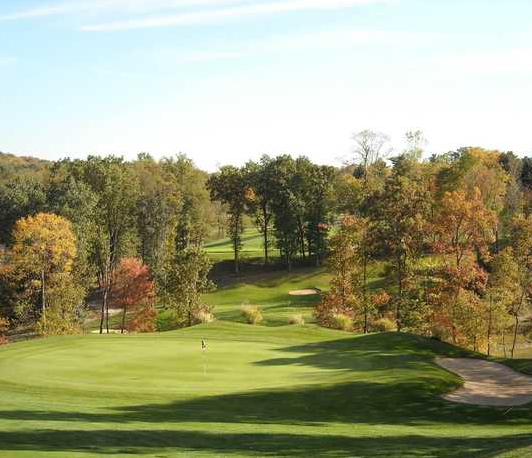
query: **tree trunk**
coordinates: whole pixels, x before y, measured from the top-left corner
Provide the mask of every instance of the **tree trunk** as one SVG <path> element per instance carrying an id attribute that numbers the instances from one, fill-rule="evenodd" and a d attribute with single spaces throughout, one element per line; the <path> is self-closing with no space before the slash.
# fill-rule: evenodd
<path id="1" fill-rule="evenodd" d="M 42 315 L 44 322 L 46 319 L 46 308 L 45 287 L 45 273 L 44 268 L 41 272 L 41 297 Z"/>
<path id="2" fill-rule="evenodd" d="M 512 360 L 514 358 L 514 354 L 516 343 L 517 336 L 519 323 L 519 319 L 517 315 L 513 318 L 515 319 L 514 330 L 512 346 L 511 351 L 511 356 Z"/>
<path id="3" fill-rule="evenodd" d="M 124 332 L 126 316 L 126 310 L 127 308 L 125 304 L 124 303 L 123 312 L 121 326 L 121 334 L 125 333 Z"/>
<path id="4" fill-rule="evenodd" d="M 108 335 L 109 333 L 109 308 L 108 299 L 109 287 L 108 285 L 104 294 L 105 309 L 105 313 L 106 317 L 105 316 L 106 324 L 106 330 Z"/>
<path id="5" fill-rule="evenodd" d="M 269 224 L 265 223 L 263 228 L 264 234 L 263 232 L 264 244 L 264 264 L 266 267 L 269 263 L 268 241 L 268 225 Z"/>
<path id="6" fill-rule="evenodd" d="M 262 210 L 264 223 L 263 224 L 263 228 L 264 250 L 264 264 L 265 266 L 269 264 L 269 256 L 268 235 L 269 219 L 267 215 L 267 207 L 263 204 Z"/>
<path id="7" fill-rule="evenodd" d="M 364 334 L 368 334 L 368 314 L 367 291 L 367 259 L 365 254 L 364 252 L 363 259 L 363 296 L 364 318 Z"/>
<path id="8" fill-rule="evenodd" d="M 100 334 L 103 334 L 104 319 L 105 313 L 105 299 L 103 296 L 102 299 L 101 311 L 100 320 Z"/>
<path id="9" fill-rule="evenodd" d="M 400 253 L 398 256 L 398 265 L 397 263 L 398 271 L 398 299 L 396 307 L 396 316 L 397 332 L 401 332 L 401 310 L 402 300 L 403 290 L 402 292 L 403 286 L 403 276 L 402 261 Z"/>
<path id="10" fill-rule="evenodd" d="M 491 352 L 491 344 L 492 324 L 492 296 L 490 293 L 490 297 L 489 302 L 490 300 L 488 324 L 487 333 L 487 355 L 490 356 Z"/>
<path id="11" fill-rule="evenodd" d="M 503 328 L 502 335 L 503 353 L 503 354 L 506 359 L 507 355 L 506 348 L 505 338 L 505 334 L 506 330 L 504 329 Z"/>

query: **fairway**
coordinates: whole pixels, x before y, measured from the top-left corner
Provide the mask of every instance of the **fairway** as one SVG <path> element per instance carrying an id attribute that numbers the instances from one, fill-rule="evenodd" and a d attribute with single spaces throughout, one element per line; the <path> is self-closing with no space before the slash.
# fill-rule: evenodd
<path id="1" fill-rule="evenodd" d="M 0 349 L 0 456 L 9 458 L 30 457 L 188 457 L 402 457 L 445 458 L 478 457 L 529 457 L 532 445 L 532 412 L 527 405 L 512 410 L 461 405 L 443 400 L 440 395 L 461 385 L 459 378 L 434 364 L 434 356 L 466 356 L 467 352 L 419 336 L 391 333 L 360 336 L 308 326 L 254 327 L 236 323 L 220 322 L 161 334 L 59 337 L 20 343 Z M 205 337 L 208 350 L 201 353 L 200 342 Z"/>

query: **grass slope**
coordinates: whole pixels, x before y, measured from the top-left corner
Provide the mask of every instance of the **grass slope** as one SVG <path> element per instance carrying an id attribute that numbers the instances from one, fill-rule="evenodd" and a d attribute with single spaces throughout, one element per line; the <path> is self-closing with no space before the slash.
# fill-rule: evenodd
<path id="1" fill-rule="evenodd" d="M 458 386 L 461 380 L 432 363 L 436 355 L 461 356 L 464 352 L 451 346 L 416 336 L 395 333 L 361 336 L 323 329 L 315 326 L 253 327 L 237 323 L 220 322 L 183 330 L 151 335 L 58 337 L 19 343 L 0 349 L 0 456 L 12 458 L 59 457 L 225 457 L 287 457 L 432 458 L 529 457 L 532 445 L 532 410 L 528 407 L 505 409 L 456 405 L 443 400 L 438 395 Z M 200 338 L 205 337 L 209 346 L 207 353 L 200 351 Z"/>
<path id="2" fill-rule="evenodd" d="M 257 229 L 250 228 L 245 230 L 242 236 L 242 244 L 241 259 L 245 261 L 251 259 L 258 259 L 264 257 L 264 248 L 263 237 Z M 209 255 L 214 261 L 233 260 L 234 257 L 233 247 L 230 238 L 223 238 L 225 239 L 218 240 L 205 244 L 204 248 Z M 269 251 L 271 256 L 275 257 L 279 255 L 279 251 L 275 248 L 271 247 Z"/>

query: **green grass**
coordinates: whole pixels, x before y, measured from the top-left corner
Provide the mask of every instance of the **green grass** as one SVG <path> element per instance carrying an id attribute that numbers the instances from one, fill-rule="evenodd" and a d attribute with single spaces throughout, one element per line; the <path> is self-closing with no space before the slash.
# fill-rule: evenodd
<path id="1" fill-rule="evenodd" d="M 241 316 L 240 308 L 243 303 L 248 303 L 262 306 L 264 318 L 263 324 L 267 326 L 276 326 L 288 324 L 289 316 L 293 314 L 302 314 L 307 323 L 312 321 L 312 308 L 320 299 L 320 295 L 310 296 L 292 296 L 288 293 L 293 290 L 308 288 L 314 288 L 327 289 L 330 276 L 323 269 L 303 268 L 290 273 L 283 271 L 276 271 L 264 273 L 246 274 L 220 283 L 216 291 L 204 296 L 204 301 L 214 307 L 214 312 L 218 319 L 241 322 L 245 322 Z"/>
<path id="2" fill-rule="evenodd" d="M 264 257 L 264 248 L 263 237 L 257 229 L 250 228 L 245 230 L 242 236 L 242 250 L 240 254 L 242 260 L 256 260 Z M 218 240 L 205 244 L 204 248 L 209 255 L 214 261 L 233 260 L 234 258 L 233 246 L 229 238 Z M 279 254 L 278 250 L 272 247 L 269 251 L 271 257 L 276 258 Z"/>
<path id="3" fill-rule="evenodd" d="M 449 345 L 416 336 L 396 333 L 360 336 L 319 328 L 313 325 L 276 327 L 250 326 L 237 323 L 220 322 L 162 334 L 59 337 L 22 342 L 0 349 L 0 456 L 12 458 L 59 457 L 63 458 L 124 457 L 221 457 L 430 458 L 529 458 L 532 445 L 532 411 L 530 406 L 506 409 L 457 405 L 438 397 L 461 384 L 459 378 L 432 363 L 436 355 L 462 356 L 466 353 Z M 207 338 L 208 352 L 200 352 L 200 338 Z"/>

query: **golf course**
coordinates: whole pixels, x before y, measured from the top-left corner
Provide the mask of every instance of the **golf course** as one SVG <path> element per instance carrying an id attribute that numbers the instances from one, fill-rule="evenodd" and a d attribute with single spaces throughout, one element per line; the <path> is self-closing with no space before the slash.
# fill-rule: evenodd
<path id="1" fill-rule="evenodd" d="M 0 457 L 97 457 L 101 456 L 192 457 L 309 457 L 457 457 L 528 457 L 532 451 L 532 412 L 528 406 L 509 409 L 461 405 L 444 400 L 439 396 L 460 386 L 461 379 L 433 363 L 436 356 L 465 357 L 466 353 L 446 344 L 409 334 L 387 333 L 362 336 L 319 328 L 314 325 L 267 327 L 221 322 L 161 334 L 68 336 L 22 342 L 0 349 Z M 200 343 L 203 337 L 209 345 L 202 353 Z"/>
<path id="2" fill-rule="evenodd" d="M 441 397 L 463 385 L 460 377 L 435 364 L 438 357 L 478 357 L 472 353 L 435 340 L 411 334 L 394 332 L 362 335 L 322 328 L 312 323 L 312 307 L 319 299 L 319 295 L 293 296 L 289 292 L 301 288 L 327 288 L 328 276 L 323 269 L 304 268 L 291 272 L 252 273 L 230 279 L 204 298 L 215 310 L 218 321 L 179 330 L 148 334 L 60 336 L 21 342 L 0 348 L 0 456 L 9 458 L 64 457 L 256 457 L 463 458 L 524 458 L 532 455 L 532 413 L 530 406 L 486 407 L 449 402 Z M 263 325 L 254 326 L 243 323 L 239 304 L 247 301 L 263 305 Z M 532 361 L 515 360 L 512 367 L 532 374 Z M 288 317 L 295 313 L 305 316 L 306 325 L 288 325 Z M 220 243 L 218 257 L 229 254 Z M 207 344 L 205 352 L 201 348 L 202 338 Z"/>

